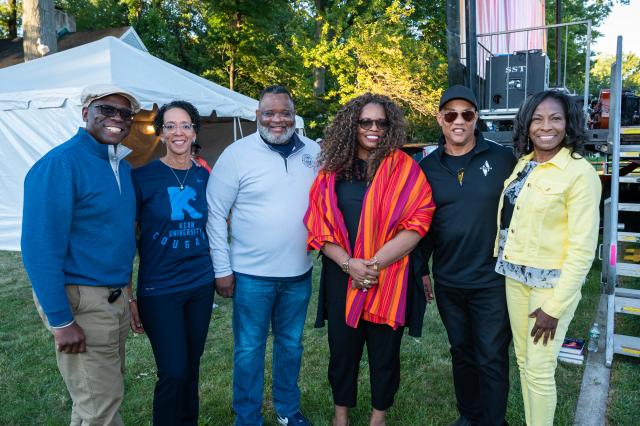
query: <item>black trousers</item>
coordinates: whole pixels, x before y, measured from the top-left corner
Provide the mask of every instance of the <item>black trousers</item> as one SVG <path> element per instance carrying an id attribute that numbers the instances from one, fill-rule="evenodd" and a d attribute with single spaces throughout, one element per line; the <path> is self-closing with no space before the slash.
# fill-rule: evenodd
<path id="1" fill-rule="evenodd" d="M 198 389 L 200 359 L 203 352 L 210 322 L 214 292 L 214 286 L 210 284 L 183 291 L 164 295 L 140 297 L 138 302 L 142 322 L 151 344 L 157 366 L 158 379 L 155 387 L 153 405 L 153 422 L 154 426 L 167 425 L 198 425 L 199 404 Z"/>
<path id="2" fill-rule="evenodd" d="M 435 291 L 437 306 L 448 335 L 452 360 L 453 376 L 458 409 L 461 415 L 466 417 L 476 424 L 484 426 L 504 424 L 509 386 L 509 371 L 508 348 L 511 338 L 511 334 L 507 308 L 505 290 L 504 286 L 476 289 L 466 289 L 450 287 L 436 284 Z"/>
<path id="3" fill-rule="evenodd" d="M 357 399 L 357 387 L 359 368 L 365 342 L 367 347 L 370 374 L 371 396 L 371 404 L 373 408 L 384 411 L 391 407 L 400 382 L 400 346 L 404 327 L 398 327 L 395 331 L 388 325 L 371 323 L 361 319 L 358 328 L 354 329 L 346 325 L 345 320 L 347 277 L 342 271 L 331 271 L 330 277 L 339 279 L 327 279 L 326 298 L 330 355 L 328 377 L 332 388 L 334 403 L 341 406 L 355 407 Z"/>

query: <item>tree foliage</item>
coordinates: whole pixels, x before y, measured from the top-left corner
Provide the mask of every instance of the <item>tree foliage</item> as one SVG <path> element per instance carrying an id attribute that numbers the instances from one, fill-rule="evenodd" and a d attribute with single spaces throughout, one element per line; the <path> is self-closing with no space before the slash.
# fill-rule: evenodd
<path id="1" fill-rule="evenodd" d="M 21 2 L 14 0 L 8 0 L 4 2 L 0 1 L 0 39 L 14 39 L 17 35 L 17 27 L 21 25 L 21 17 L 22 11 Z"/>
<path id="2" fill-rule="evenodd" d="M 434 119 L 440 94 L 446 83 L 445 0 L 165 0 L 56 0 L 56 4 L 75 17 L 78 31 L 133 25 L 152 54 L 189 71 L 254 98 L 265 85 L 280 83 L 290 88 L 296 100 L 298 113 L 305 118 L 310 137 L 318 137 L 335 112 L 348 100 L 366 91 L 382 93 L 390 96 L 404 107 L 410 124 L 411 142 L 427 142 L 435 140 L 438 129 Z M 615 2 L 625 3 L 629 0 L 562 0 L 564 22 L 591 19 L 595 27 L 601 23 Z M 586 32 L 584 28 L 571 36 L 568 46 L 567 86 L 579 92 L 584 76 L 584 53 Z M 0 37 L 7 37 L 8 5 L 0 0 Z M 554 22 L 555 0 L 546 0 L 547 22 Z M 554 59 L 554 31 L 549 33 L 549 56 Z"/>
<path id="3" fill-rule="evenodd" d="M 591 70 L 591 79 L 593 90 L 590 92 L 596 94 L 602 89 L 608 89 L 611 85 L 611 67 L 615 60 L 615 55 L 602 55 L 597 57 L 594 66 Z M 623 54 L 622 73 L 623 89 L 635 91 L 640 94 L 640 57 L 632 53 Z"/>
<path id="4" fill-rule="evenodd" d="M 582 93 L 584 89 L 586 65 L 587 31 L 586 25 L 576 25 L 570 27 L 566 27 L 559 30 L 561 41 L 560 45 L 561 77 L 561 86 L 566 82 L 567 89 L 576 93 Z M 578 0 L 546 0 L 546 21 L 550 24 L 555 23 L 556 2 L 561 1 L 562 23 L 590 20 L 592 28 L 591 37 L 592 41 L 601 36 L 597 28 L 602 24 L 611 11 L 615 3 L 628 4 L 630 0 L 594 0 L 590 1 Z M 551 29 L 548 33 L 548 52 L 551 63 L 550 76 L 550 85 L 555 86 L 557 73 L 555 64 L 558 55 L 555 48 L 556 42 L 556 31 Z M 592 50 L 589 59 L 593 66 L 594 54 Z"/>
<path id="5" fill-rule="evenodd" d="M 204 39 L 211 61 L 204 75 L 219 82 L 226 82 L 229 88 L 254 95 L 264 86 L 278 82 L 296 87 L 296 78 L 293 74 L 301 70 L 302 64 L 300 59 L 295 56 L 293 49 L 294 37 L 300 22 L 291 3 L 284 0 L 223 0 L 211 3 L 203 12 L 208 30 Z"/>
<path id="6" fill-rule="evenodd" d="M 56 5 L 69 12 L 75 19 L 78 31 L 124 26 L 129 24 L 126 20 L 127 14 L 127 7 L 126 3 L 119 0 L 57 0 Z"/>
<path id="7" fill-rule="evenodd" d="M 436 15 L 439 19 L 437 26 L 444 32 L 444 16 L 429 8 L 422 1 L 417 8 L 412 1 L 386 0 L 344 2 L 316 1 L 309 8 L 317 20 L 319 16 L 323 23 L 319 36 L 301 48 L 301 54 L 307 68 L 323 68 L 326 72 L 326 90 L 319 100 L 315 117 L 308 122 L 311 128 L 322 127 L 338 107 L 353 97 L 368 91 L 387 94 L 402 105 L 407 112 L 414 138 L 422 139 L 433 132 L 435 124 L 433 120 L 441 90 L 446 80 L 446 56 L 427 40 L 434 35 L 426 30 L 435 25 Z M 324 7 L 318 11 L 319 2 Z M 433 2 L 432 7 L 438 6 L 437 2 Z"/>

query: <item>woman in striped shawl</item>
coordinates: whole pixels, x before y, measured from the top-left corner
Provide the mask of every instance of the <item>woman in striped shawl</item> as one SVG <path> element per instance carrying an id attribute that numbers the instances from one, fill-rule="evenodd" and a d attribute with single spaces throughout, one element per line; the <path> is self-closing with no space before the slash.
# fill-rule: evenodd
<path id="1" fill-rule="evenodd" d="M 328 374 L 335 404 L 334 425 L 348 425 L 348 409 L 356 404 L 358 370 L 365 342 L 367 346 L 370 373 L 372 408 L 370 425 L 385 425 L 385 411 L 391 407 L 400 381 L 400 343 L 406 324 L 412 335 L 420 335 L 425 306 L 425 298 L 413 269 L 419 267 L 410 260 L 412 250 L 429 229 L 434 209 L 430 187 L 419 166 L 399 148 L 406 142 L 406 123 L 401 109 L 386 96 L 367 93 L 348 102 L 338 113 L 326 132 L 319 160 L 321 169 L 312 187 L 305 223 L 309 230 L 308 249 L 320 250 L 323 255 L 317 325 L 322 326 L 327 318 L 330 355 Z"/>

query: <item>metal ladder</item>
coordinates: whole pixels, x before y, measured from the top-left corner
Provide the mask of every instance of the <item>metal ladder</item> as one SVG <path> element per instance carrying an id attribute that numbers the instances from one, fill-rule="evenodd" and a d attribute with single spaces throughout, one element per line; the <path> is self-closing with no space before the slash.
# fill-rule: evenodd
<path id="1" fill-rule="evenodd" d="M 640 278 L 640 264 L 619 262 L 619 258 L 623 257 L 618 250 L 618 242 L 640 244 L 640 232 L 621 232 L 618 220 L 618 211 L 632 212 L 640 215 L 640 203 L 619 203 L 620 183 L 640 184 L 640 178 L 635 176 L 620 177 L 620 158 L 640 158 L 640 144 L 621 145 L 622 50 L 622 37 L 618 36 L 616 60 L 612 66 L 611 81 L 611 96 L 608 141 L 612 158 L 611 173 L 611 196 L 605 202 L 604 211 L 603 232 L 602 275 L 601 280 L 608 299 L 606 334 L 606 366 L 611 367 L 614 353 L 629 356 L 640 357 L 640 337 L 615 334 L 615 313 L 623 314 L 640 315 L 640 290 L 622 288 L 618 286 L 619 282 L 618 277 L 633 277 Z"/>

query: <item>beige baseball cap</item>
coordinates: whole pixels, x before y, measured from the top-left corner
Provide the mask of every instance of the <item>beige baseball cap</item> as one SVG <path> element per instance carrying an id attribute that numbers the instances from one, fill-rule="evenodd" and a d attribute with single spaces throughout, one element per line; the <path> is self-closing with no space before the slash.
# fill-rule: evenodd
<path id="1" fill-rule="evenodd" d="M 129 91 L 121 88 L 113 84 L 99 84 L 88 86 L 81 92 L 81 100 L 83 107 L 87 107 L 95 100 L 103 98 L 108 96 L 117 94 L 127 98 L 130 102 L 132 111 L 137 114 L 141 109 L 141 105 L 134 95 Z"/>

